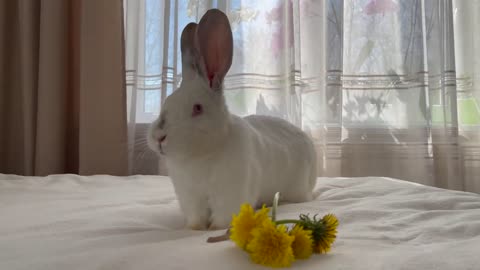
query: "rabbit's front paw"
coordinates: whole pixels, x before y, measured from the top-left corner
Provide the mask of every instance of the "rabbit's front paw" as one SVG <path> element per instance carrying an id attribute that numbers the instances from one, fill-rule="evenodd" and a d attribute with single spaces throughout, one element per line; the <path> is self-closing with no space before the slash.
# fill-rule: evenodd
<path id="1" fill-rule="evenodd" d="M 216 224 L 210 224 L 209 228 L 208 229 L 208 230 L 213 231 L 225 229 L 223 227 L 215 225 Z"/>
<path id="2" fill-rule="evenodd" d="M 192 224 L 187 224 L 187 227 L 192 230 L 206 230 L 207 228 L 208 227 L 204 224 L 196 223 L 190 223 Z"/>
<path id="3" fill-rule="evenodd" d="M 233 215 L 228 215 L 229 214 L 225 215 L 219 216 L 214 216 L 212 219 L 212 221 L 209 227 L 209 230 L 217 230 L 226 229 L 230 226 L 231 220 L 231 216 Z"/>
<path id="4" fill-rule="evenodd" d="M 196 218 L 187 218 L 187 222 L 186 224 L 187 228 L 188 228 L 192 230 L 207 230 L 208 226 L 209 228 L 208 219 L 206 218 L 194 217 Z"/>

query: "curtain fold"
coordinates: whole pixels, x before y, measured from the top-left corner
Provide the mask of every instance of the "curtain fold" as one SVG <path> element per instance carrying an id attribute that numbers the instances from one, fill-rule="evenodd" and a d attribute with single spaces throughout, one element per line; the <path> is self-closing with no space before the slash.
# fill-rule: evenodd
<path id="1" fill-rule="evenodd" d="M 301 127 L 314 138 L 319 158 L 320 176 L 386 176 L 444 188 L 480 192 L 480 140 L 480 110 L 478 104 L 480 98 L 478 53 L 480 24 L 480 5 L 478 1 L 444 0 L 324 0 L 273 0 L 259 1 L 247 0 L 189 1 L 167 0 L 124 0 L 126 8 L 126 43 L 128 100 L 129 146 L 131 172 L 142 172 L 167 174 L 155 155 L 146 148 L 145 133 L 148 124 L 158 116 L 163 100 L 180 85 L 181 69 L 178 38 L 183 28 L 190 21 L 198 21 L 208 8 L 219 8 L 227 14 L 231 22 L 235 47 L 232 67 L 225 80 L 225 94 L 230 111 L 241 116 L 252 114 L 263 114 L 281 117 Z"/>
<path id="2" fill-rule="evenodd" d="M 122 1 L 75 0 L 71 1 L 55 0 L 24 0 L 20 1 L 0 1 L 0 111 L 0 172 L 27 175 L 42 175 L 63 173 L 124 175 L 128 173 L 127 166 L 127 152 L 126 101 L 124 79 L 123 14 Z"/>

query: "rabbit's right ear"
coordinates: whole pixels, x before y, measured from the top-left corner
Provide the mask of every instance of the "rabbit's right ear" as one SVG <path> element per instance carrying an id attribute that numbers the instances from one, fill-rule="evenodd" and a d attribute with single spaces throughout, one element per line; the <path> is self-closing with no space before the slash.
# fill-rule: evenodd
<path id="1" fill-rule="evenodd" d="M 233 38 L 229 20 L 225 13 L 217 9 L 209 9 L 201 19 L 196 30 L 196 46 L 197 47 L 202 59 L 202 65 L 199 65 L 201 73 L 210 83 L 210 88 L 214 90 L 219 90 L 228 71 L 231 66 L 233 55 Z"/>
<path id="2" fill-rule="evenodd" d="M 195 46 L 197 24 L 192 22 L 187 25 L 182 32 L 181 37 L 181 46 L 182 68 L 182 75 L 183 79 L 192 79 L 197 74 L 199 66 L 198 64 L 200 59 L 198 51 Z"/>

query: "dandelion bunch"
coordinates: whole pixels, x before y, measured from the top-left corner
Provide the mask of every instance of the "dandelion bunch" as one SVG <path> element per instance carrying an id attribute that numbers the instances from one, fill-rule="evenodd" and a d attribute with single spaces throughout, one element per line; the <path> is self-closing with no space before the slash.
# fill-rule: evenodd
<path id="1" fill-rule="evenodd" d="M 272 217 L 268 216 L 269 209 L 264 206 L 256 212 L 250 204 L 243 204 L 238 215 L 233 215 L 230 232 L 230 239 L 239 247 L 249 253 L 251 260 L 255 263 L 272 267 L 288 267 L 297 259 L 307 259 L 314 253 L 326 253 L 330 251 L 332 245 L 336 239 L 338 220 L 333 214 L 328 214 L 317 220 L 317 214 L 311 218 L 307 215 L 301 214 L 298 219 L 276 220 L 276 209 L 278 204 L 279 192 L 275 196 L 272 208 Z M 285 224 L 292 224 L 290 230 Z"/>

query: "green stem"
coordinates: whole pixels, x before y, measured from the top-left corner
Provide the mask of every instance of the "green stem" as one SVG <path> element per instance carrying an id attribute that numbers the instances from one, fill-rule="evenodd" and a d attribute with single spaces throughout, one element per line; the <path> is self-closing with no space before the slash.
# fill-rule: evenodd
<path id="1" fill-rule="evenodd" d="M 300 220 L 290 219 L 287 219 L 283 220 L 275 221 L 275 224 L 279 225 L 282 224 L 290 224 L 288 223 L 299 224 L 303 222 Z"/>
<path id="2" fill-rule="evenodd" d="M 280 194 L 279 192 L 276 192 L 274 196 L 272 207 L 272 221 L 275 222 L 276 218 L 276 212 L 278 205 L 279 198 Z"/>

